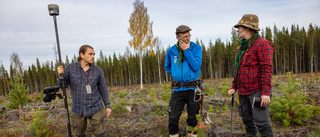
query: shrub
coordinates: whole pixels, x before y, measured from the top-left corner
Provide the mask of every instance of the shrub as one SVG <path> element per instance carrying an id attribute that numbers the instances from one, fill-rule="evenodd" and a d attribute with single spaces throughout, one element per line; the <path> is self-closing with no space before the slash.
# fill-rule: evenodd
<path id="1" fill-rule="evenodd" d="M 229 97 L 228 92 L 230 89 L 229 84 L 228 86 L 229 82 L 227 81 L 225 81 L 219 88 L 218 86 L 218 90 L 222 91 L 221 92 L 221 95 L 225 98 L 229 98 L 230 96 Z"/>
<path id="2" fill-rule="evenodd" d="M 209 109 L 208 112 L 214 112 L 213 106 L 211 105 L 209 105 Z"/>
<path id="3" fill-rule="evenodd" d="M 149 92 L 150 97 L 155 103 L 157 100 L 157 93 L 155 89 L 153 88 L 151 88 Z"/>
<path id="4" fill-rule="evenodd" d="M 126 102 L 121 102 L 114 104 L 112 107 L 112 113 L 116 114 L 119 113 L 119 114 L 129 111 L 123 106 L 127 104 Z"/>
<path id="5" fill-rule="evenodd" d="M 197 121 L 199 121 L 197 126 L 195 128 L 188 126 L 187 129 L 189 131 L 193 131 L 197 132 L 197 136 L 200 137 L 204 137 L 206 136 L 205 131 L 207 131 L 210 127 L 210 125 L 205 125 L 205 127 L 201 127 L 205 124 L 201 124 L 205 122 L 201 121 L 201 116 L 202 115 L 198 114 L 196 116 Z"/>
<path id="6" fill-rule="evenodd" d="M 320 130 L 314 130 L 316 131 L 312 131 L 310 135 L 307 136 L 309 137 L 319 137 L 320 135 Z"/>
<path id="7" fill-rule="evenodd" d="M 210 96 L 211 94 L 211 98 L 215 98 L 215 96 L 216 92 L 215 92 L 213 87 L 211 88 L 206 88 L 208 92 L 208 96 Z"/>
<path id="8" fill-rule="evenodd" d="M 294 81 L 292 79 L 291 74 L 289 71 L 287 74 L 287 85 L 285 86 L 280 86 L 280 88 L 283 92 L 283 96 L 278 96 L 273 99 L 274 100 L 271 104 L 270 108 L 271 117 L 275 122 L 279 122 L 284 126 L 288 126 L 292 124 L 295 124 L 302 125 L 302 119 L 306 119 L 312 116 L 310 107 L 306 104 L 308 96 L 309 95 L 304 95 L 305 90 L 303 89 L 299 91 L 298 90 L 299 81 L 298 80 Z"/>
<path id="9" fill-rule="evenodd" d="M 310 108 L 311 112 L 311 113 L 313 117 L 318 115 L 320 112 L 320 107 L 315 105 L 317 104 L 316 103 L 314 98 L 309 99 L 311 100 L 312 104 Z"/>
<path id="10" fill-rule="evenodd" d="M 33 121 L 29 126 L 29 128 L 28 128 L 32 135 L 33 134 L 34 136 L 38 136 L 47 137 L 51 136 L 54 134 L 50 131 L 50 127 L 48 125 L 49 123 L 47 121 L 46 112 L 40 111 L 36 111 L 34 117 Z"/>
<path id="11" fill-rule="evenodd" d="M 127 94 L 128 93 L 122 92 L 118 92 L 118 97 L 120 98 L 124 98 Z"/>
<path id="12" fill-rule="evenodd" d="M 171 95 L 172 92 L 171 87 L 169 84 L 164 83 L 163 85 L 162 83 L 162 86 L 161 90 L 162 88 L 159 98 L 160 98 L 165 101 L 169 102 Z"/>

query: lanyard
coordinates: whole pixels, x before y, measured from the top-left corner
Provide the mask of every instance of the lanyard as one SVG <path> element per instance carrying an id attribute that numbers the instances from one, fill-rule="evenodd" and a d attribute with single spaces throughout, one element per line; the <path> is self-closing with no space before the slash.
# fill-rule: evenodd
<path id="1" fill-rule="evenodd" d="M 86 83 L 88 86 L 90 84 L 90 80 L 92 68 L 91 70 L 89 67 L 90 71 L 88 82 L 87 81 L 86 76 L 85 78 L 84 69 L 82 72 L 83 75 Z"/>

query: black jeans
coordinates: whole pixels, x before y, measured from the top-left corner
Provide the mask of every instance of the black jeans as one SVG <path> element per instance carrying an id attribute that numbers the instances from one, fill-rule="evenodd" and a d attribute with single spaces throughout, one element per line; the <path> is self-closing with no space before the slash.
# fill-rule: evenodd
<path id="1" fill-rule="evenodd" d="M 168 108 L 169 114 L 169 127 L 168 125 L 169 130 L 169 134 L 173 135 L 178 133 L 179 131 L 179 122 L 181 114 L 184 108 L 185 104 L 187 104 L 187 111 L 188 115 L 187 122 L 189 126 L 194 127 L 198 124 L 198 121 L 196 119 L 196 114 L 199 114 L 200 106 L 201 101 L 195 102 L 194 99 L 194 90 L 189 90 L 187 91 L 183 91 L 177 92 L 173 91 L 171 95 L 171 98 L 169 104 L 169 110 Z M 201 96 L 196 96 L 196 100 L 198 100 L 200 97 Z"/>
<path id="2" fill-rule="evenodd" d="M 269 115 L 270 104 L 263 108 L 260 108 L 252 107 L 253 97 L 261 97 L 261 91 L 258 91 L 251 95 L 239 95 L 239 101 L 240 103 L 238 108 L 239 110 L 239 114 L 242 118 L 243 123 L 245 124 L 246 132 L 246 136 L 249 137 L 256 137 L 257 135 L 257 129 L 259 130 L 261 137 L 273 137 L 273 133 L 272 126 L 270 120 L 270 113 Z"/>

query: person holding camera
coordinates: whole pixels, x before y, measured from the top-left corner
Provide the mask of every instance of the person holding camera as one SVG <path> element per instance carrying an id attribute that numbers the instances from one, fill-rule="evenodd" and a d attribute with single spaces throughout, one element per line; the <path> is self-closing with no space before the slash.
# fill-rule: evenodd
<path id="1" fill-rule="evenodd" d="M 270 120 L 269 107 L 270 109 L 270 98 L 272 95 L 272 83 L 273 61 L 273 53 L 274 49 L 271 43 L 260 37 L 258 31 L 260 31 L 259 26 L 259 21 L 258 16 L 253 14 L 245 14 L 241 19 L 234 27 L 239 29 L 237 31 L 239 36 L 241 39 L 241 45 L 236 57 L 235 66 L 234 79 L 232 83 L 232 88 L 227 92 L 230 96 L 238 90 L 239 100 L 240 103 L 238 109 L 241 117 L 246 129 L 246 137 L 257 136 L 257 129 L 260 133 L 261 137 L 272 137 L 273 133 L 272 126 Z M 253 98 L 261 98 L 261 103 L 258 105 L 261 107 L 252 107 L 253 102 Z"/>
<path id="2" fill-rule="evenodd" d="M 87 119 L 92 127 L 96 137 L 107 137 L 106 130 L 103 113 L 103 103 L 105 104 L 107 117 L 111 116 L 111 109 L 109 97 L 107 87 L 102 69 L 100 67 L 93 65 L 95 53 L 92 47 L 88 45 L 84 45 L 80 47 L 79 52 L 78 62 L 74 63 L 68 64 L 65 69 L 61 66 L 57 67 L 58 76 L 61 80 L 61 75 L 65 81 L 65 87 L 70 86 L 71 96 L 72 100 L 71 125 L 73 130 L 77 137 L 85 137 L 85 134 L 87 126 Z M 62 86 L 59 79 L 57 81 L 61 88 Z"/>
<path id="3" fill-rule="evenodd" d="M 196 94 L 195 90 L 199 84 L 199 80 L 197 80 L 199 76 L 201 71 L 202 55 L 202 50 L 200 46 L 190 41 L 190 33 L 191 29 L 185 25 L 181 25 L 176 28 L 176 33 L 177 43 L 168 50 L 166 54 L 166 58 L 164 67 L 167 72 L 171 75 L 174 81 L 172 83 L 172 92 L 168 110 L 169 112 L 169 131 L 170 137 L 178 137 L 179 127 L 179 119 L 186 103 L 188 116 L 187 122 L 189 126 L 194 127 L 199 123 L 196 118 L 196 114 L 199 114 L 200 104 L 200 95 Z M 196 134 L 192 135 L 196 137 Z"/>

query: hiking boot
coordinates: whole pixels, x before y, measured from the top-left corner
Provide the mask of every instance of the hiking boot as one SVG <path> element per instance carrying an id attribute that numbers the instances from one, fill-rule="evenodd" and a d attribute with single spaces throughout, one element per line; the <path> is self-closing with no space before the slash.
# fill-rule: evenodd
<path id="1" fill-rule="evenodd" d="M 172 137 L 179 137 L 179 136 L 178 132 L 177 134 L 171 135 L 169 136 Z"/>

